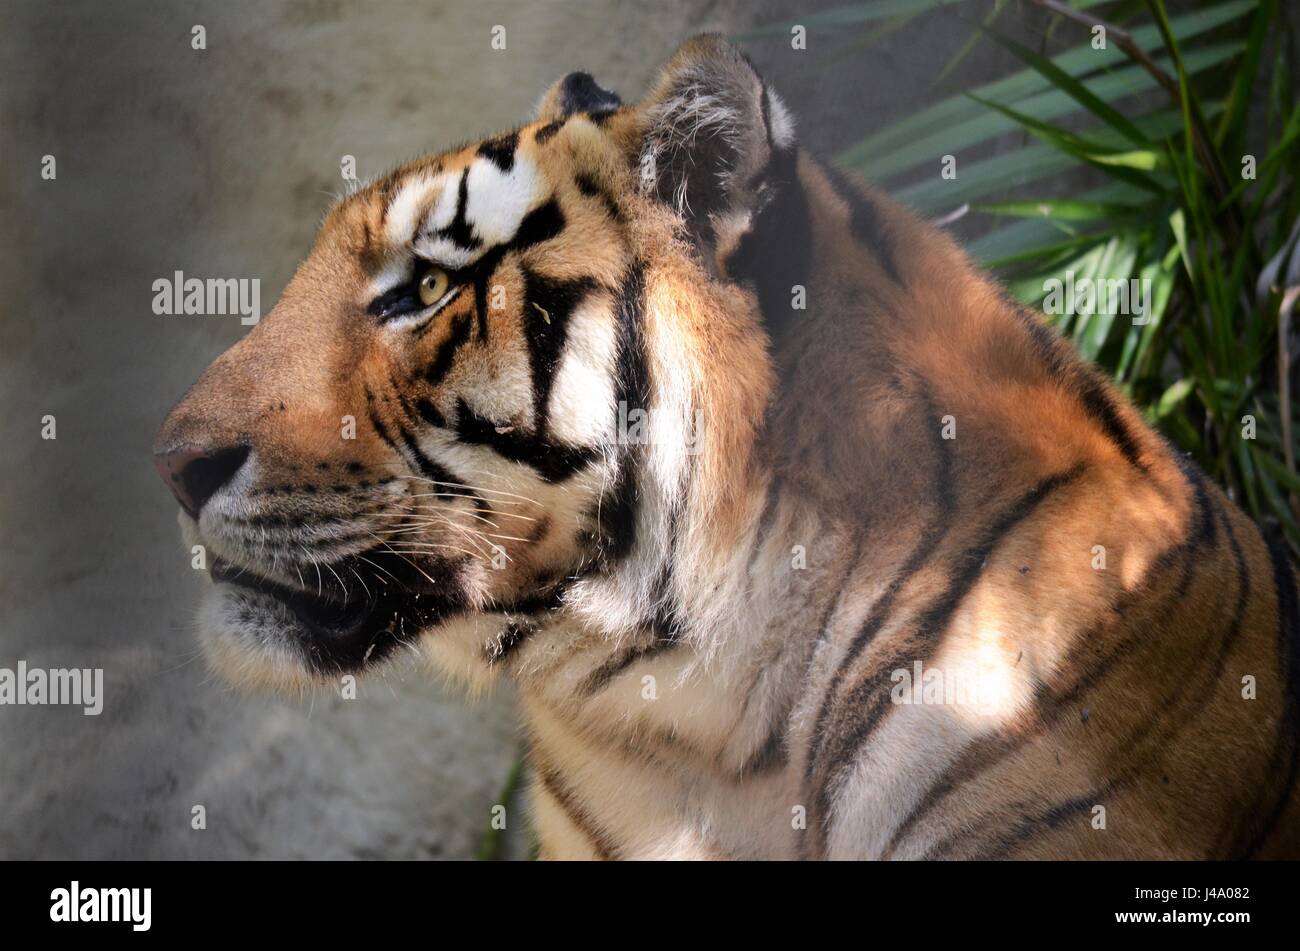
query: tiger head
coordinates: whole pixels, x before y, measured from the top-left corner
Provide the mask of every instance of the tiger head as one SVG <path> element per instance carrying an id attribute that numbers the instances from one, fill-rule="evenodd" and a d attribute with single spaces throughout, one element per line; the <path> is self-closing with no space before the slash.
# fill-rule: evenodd
<path id="1" fill-rule="evenodd" d="M 699 37 L 677 52 L 642 103 L 626 105 L 584 73 L 570 74 L 545 94 L 534 122 L 467 147 L 414 161 L 338 201 L 279 301 L 254 329 L 212 364 L 171 412 L 155 441 L 155 464 L 178 501 L 186 544 L 203 546 L 210 580 L 201 609 L 201 637 L 212 665 L 236 684 L 294 688 L 361 668 L 411 646 L 473 680 L 507 657 L 521 637 L 556 613 L 606 635 L 714 610 L 705 591 L 696 605 L 672 577 L 674 559 L 700 572 L 723 560 L 762 497 L 751 492 L 759 436 L 774 380 L 759 299 L 765 286 L 791 287 L 790 258 L 754 240 L 754 225 L 794 176 L 797 154 L 786 110 L 739 52 L 716 37 Z"/>

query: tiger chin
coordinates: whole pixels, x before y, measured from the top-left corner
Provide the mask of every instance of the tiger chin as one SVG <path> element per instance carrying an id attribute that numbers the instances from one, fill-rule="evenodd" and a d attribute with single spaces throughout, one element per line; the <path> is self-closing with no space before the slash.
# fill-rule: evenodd
<path id="1" fill-rule="evenodd" d="M 1297 857 L 1300 700 L 1296 580 L 1282 543 L 1269 539 L 1038 318 L 1017 306 L 940 231 L 801 149 L 790 112 L 736 48 L 710 35 L 686 43 L 641 102 L 629 105 L 579 72 L 547 91 L 532 122 L 472 146 L 412 162 L 338 201 L 274 310 L 205 372 L 168 417 L 155 443 L 156 465 L 179 502 L 184 536 L 209 554 L 202 636 L 211 664 L 237 685 L 296 690 L 415 652 L 475 688 L 505 676 L 516 683 L 530 752 L 533 820 L 544 858 L 960 858 Z"/>

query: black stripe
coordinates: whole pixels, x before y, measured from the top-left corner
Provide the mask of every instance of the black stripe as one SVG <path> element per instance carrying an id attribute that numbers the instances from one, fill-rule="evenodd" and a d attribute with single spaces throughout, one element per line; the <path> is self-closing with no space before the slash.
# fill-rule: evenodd
<path id="1" fill-rule="evenodd" d="M 1140 642 L 1144 631 L 1134 630 L 1133 634 L 1098 659 L 1061 689 L 1055 689 L 1047 683 L 1038 683 L 1031 707 L 1037 715 L 1033 726 L 1013 734 L 995 734 L 969 748 L 935 782 L 893 833 L 882 858 L 889 858 L 911 831 L 946 797 L 1047 731 L 1069 710 L 1074 710 L 1081 696 L 1093 687 L 1119 662 L 1131 654 Z M 1091 658 L 1103 636 L 1104 624 L 1087 630 L 1077 641 L 1061 668 L 1066 669 Z M 1124 597 L 1109 607 L 1103 614 L 1122 617 L 1139 598 Z M 1162 574 L 1178 559 L 1165 559 L 1162 555 L 1162 564 L 1156 566 L 1157 573 Z M 973 830 L 967 828 L 954 838 L 967 839 Z M 1182 595 L 1175 594 L 1172 600 L 1176 603 Z M 942 854 L 945 850 L 940 846 L 935 853 Z M 1184 559 L 1189 565 L 1195 559 Z"/>
<path id="2" fill-rule="evenodd" d="M 1150 468 L 1141 461 L 1141 450 L 1137 443 L 1137 438 L 1124 422 L 1117 404 L 1103 379 L 1089 366 L 1081 363 L 1065 349 L 1060 337 L 1045 323 L 1039 315 L 1020 304 L 1008 301 L 1007 305 L 1029 332 L 1033 347 L 1050 376 L 1054 377 L 1066 391 L 1072 394 L 1079 400 L 1087 414 L 1099 425 L 1129 463 L 1145 473 Z M 1170 452 L 1181 460 L 1182 455 L 1176 448 L 1170 447 Z"/>
<path id="3" fill-rule="evenodd" d="M 1023 305 L 1000 293 L 1001 299 L 1006 308 L 1016 315 L 1029 332 L 1034 349 L 1049 374 L 1054 377 L 1065 377 L 1070 371 L 1073 364 L 1066 352 L 1060 336 L 1036 313 L 1031 311 Z"/>
<path id="4" fill-rule="evenodd" d="M 1079 673 L 1071 676 L 1060 689 L 1039 682 L 1031 708 L 1037 713 L 1033 726 L 1011 735 L 998 734 L 976 743 L 935 782 L 893 834 L 882 858 L 889 858 L 911 831 L 946 797 L 1053 727 L 1067 711 L 1076 710 L 1081 697 L 1099 683 L 1120 662 L 1129 656 L 1148 639 L 1146 629 L 1131 626 L 1127 637 L 1105 649 L 1101 656 L 1094 656 L 1102 647 L 1106 621 L 1082 633 L 1059 669 L 1065 671 L 1087 664 Z M 1184 569 L 1181 578 L 1163 600 L 1171 611 L 1182 599 L 1204 550 L 1195 540 L 1197 533 L 1189 533 L 1188 539 L 1160 555 L 1138 588 L 1125 593 L 1100 613 L 1105 618 L 1123 618 L 1131 608 L 1152 594 L 1151 577 L 1162 577 L 1180 563 Z M 931 849 L 930 855 L 944 855 L 955 841 L 968 842 L 977 830 L 968 827 Z M 1244 606 L 1245 590 L 1239 590 L 1238 602 Z M 1239 626 L 1243 607 L 1235 615 Z"/>
<path id="5" fill-rule="evenodd" d="M 569 117 L 565 117 L 555 120 L 540 127 L 535 133 L 534 137 L 536 144 L 543 145 L 551 139 L 564 125 Z"/>
<path id="6" fill-rule="evenodd" d="M 983 572 L 989 558 L 1009 533 L 1036 510 L 1043 501 L 1056 491 L 1075 480 L 1084 469 L 1081 463 L 1069 470 L 1046 478 L 1026 492 L 996 520 L 976 545 L 966 550 L 954 559 L 958 570 L 945 587 L 943 595 L 922 614 L 917 623 L 917 637 L 921 648 L 932 647 L 947 627 L 957 608 Z M 845 763 L 852 759 L 872 732 L 887 708 L 888 688 L 882 695 L 874 678 L 869 678 L 848 694 L 846 706 L 856 708 L 874 696 L 877 700 L 866 717 L 858 718 L 854 730 L 849 734 L 847 743 L 838 744 L 847 756 L 834 758 L 838 762 Z M 909 649 L 884 665 L 884 670 L 892 670 L 903 664 L 916 651 Z"/>
<path id="7" fill-rule="evenodd" d="M 1241 632 L 1252 589 L 1249 569 L 1227 512 L 1220 511 L 1236 573 L 1237 593 L 1231 614 L 1217 648 L 1211 656 L 1207 651 L 1214 627 L 1193 652 L 1193 658 L 1209 657 L 1205 675 L 1191 682 L 1186 671 L 1180 674 L 1175 696 L 1158 705 L 1155 716 L 1142 719 L 1110 760 L 1127 760 L 1127 766 L 1099 787 L 1078 798 L 1051 806 L 1037 815 L 1020 821 L 1014 829 L 995 838 L 993 845 L 979 852 L 979 857 L 985 859 L 1004 859 L 1029 840 L 1098 804 L 1102 797 L 1118 789 L 1134 785 L 1139 774 L 1173 745 L 1173 741 L 1206 707 L 1198 703 L 1221 677 L 1227 657 Z M 926 858 L 942 858 L 953 843 L 973 841 L 973 830 L 969 829 L 928 851 Z M 1020 806 L 1011 806 L 1003 812 L 1015 813 L 1021 811 Z M 1199 706 L 1195 714 L 1187 710 L 1192 704 Z"/>
<path id="8" fill-rule="evenodd" d="M 626 272 L 615 309 L 616 333 L 615 382 L 615 427 L 620 426 L 620 413 L 636 409 L 648 409 L 649 399 L 648 357 L 644 335 L 644 305 L 645 291 L 644 266 L 636 261 Z M 604 569 L 629 555 L 636 541 L 636 511 L 639 494 L 637 456 L 633 446 L 620 442 L 617 475 L 610 490 L 598 502 L 596 533 L 597 565 Z"/>
<path id="9" fill-rule="evenodd" d="M 535 423 L 544 422 L 544 408 L 564 338 L 567 317 L 572 307 L 593 284 L 590 280 L 563 282 L 543 278 L 525 269 L 524 274 L 526 288 L 523 317 L 528 334 L 535 393 Z M 548 445 L 542 437 L 544 425 L 534 437 L 500 432 L 495 425 L 474 413 L 462 400 L 459 404 L 456 430 L 462 441 L 489 446 L 508 458 L 531 465 L 550 481 L 562 481 L 594 459 L 594 449 Z M 507 251 L 523 249 L 557 236 L 564 229 L 564 216 L 553 199 L 527 215 L 509 244 L 494 249 L 476 267 L 476 303 L 479 338 L 485 340 L 487 333 L 488 282 L 501 258 Z M 454 348 L 446 347 L 429 373 L 444 372 L 449 367 Z M 533 311 L 532 303 L 539 303 L 548 312 L 545 317 Z M 457 335 L 461 343 L 468 328 L 464 326 Z"/>
<path id="10" fill-rule="evenodd" d="M 753 286 L 770 334 L 779 338 L 798 318 L 801 313 L 792 307 L 794 287 L 800 284 L 808 294 L 811 282 L 813 234 L 811 214 L 807 196 L 797 177 L 797 152 L 793 149 L 774 152 L 762 177 L 772 196 L 753 217 L 750 228 L 742 237 L 723 264 L 723 269 L 731 280 Z"/>
<path id="11" fill-rule="evenodd" d="M 514 165 L 515 155 L 518 144 L 518 132 L 514 131 L 494 139 L 483 142 L 477 150 L 477 154 L 491 161 L 503 172 L 510 172 Z"/>
<path id="12" fill-rule="evenodd" d="M 633 665 L 641 661 L 655 658 L 674 649 L 678 642 L 672 639 L 657 638 L 649 643 L 633 646 L 608 659 L 585 677 L 576 690 L 579 697 L 588 698 L 601 691 L 620 675 Z"/>
<path id="13" fill-rule="evenodd" d="M 401 442 L 414 460 L 419 471 L 424 477 L 434 482 L 443 484 L 440 487 L 449 493 L 460 495 L 477 500 L 478 496 L 473 490 L 462 487 L 457 476 L 448 469 L 429 458 L 416 443 L 412 434 L 404 427 L 399 424 L 397 429 Z"/>
<path id="14" fill-rule="evenodd" d="M 647 344 L 644 333 L 644 314 L 645 292 L 644 265 L 636 261 L 625 274 L 615 314 L 618 338 L 615 370 L 616 398 L 629 409 L 649 410 L 650 390 Z"/>
<path id="15" fill-rule="evenodd" d="M 501 427 L 474 412 L 463 399 L 458 399 L 455 432 L 461 441 L 468 444 L 486 446 L 504 458 L 531 466 L 543 480 L 554 483 L 563 482 L 599 458 L 599 451 L 595 447 L 569 446 L 547 442 L 532 435 Z"/>
<path id="16" fill-rule="evenodd" d="M 521 251 L 557 236 L 565 229 L 565 219 L 557 201 L 552 199 L 525 215 L 512 239 L 489 250 L 472 266 L 477 324 L 477 340 L 486 341 L 488 334 L 487 316 L 489 296 L 489 283 L 501 261 L 508 252 Z"/>
<path id="17" fill-rule="evenodd" d="M 563 596 L 570 584 L 567 579 L 558 583 L 545 583 L 534 593 L 521 597 L 502 602 L 495 602 L 484 610 L 509 614 L 533 615 L 544 614 L 559 609 L 562 604 Z"/>
<path id="18" fill-rule="evenodd" d="M 782 705 L 782 709 L 773 718 L 768 738 L 751 756 L 740 770 L 741 777 L 785 766 L 789 758 L 789 750 L 786 738 L 790 730 L 790 717 L 799 698 L 792 691 Z M 829 599 L 816 627 L 818 638 L 807 638 L 802 665 L 806 670 L 819 642 L 827 638 L 830 624 L 842 601 L 845 588 L 861 560 L 863 543 L 860 536 L 855 540 L 853 554 L 843 562 L 843 569 L 836 585 L 834 596 Z M 771 661 L 762 665 L 747 689 L 738 723 L 747 719 L 753 698 L 769 669 L 777 668 L 788 645 L 783 643 L 779 652 Z"/>
<path id="19" fill-rule="evenodd" d="M 1177 449 L 1171 446 L 1169 450 L 1175 462 L 1191 487 L 1193 511 L 1196 517 L 1195 527 L 1183 544 L 1195 547 L 1212 546 L 1217 542 L 1217 529 L 1210 502 L 1210 498 L 1204 473 L 1192 459 Z"/>
<path id="20" fill-rule="evenodd" d="M 484 660 L 490 666 L 495 666 L 508 662 L 526 640 L 537 632 L 537 627 L 531 623 L 510 621 L 504 627 L 484 648 Z"/>
<path id="21" fill-rule="evenodd" d="M 572 312 L 597 285 L 590 277 L 564 280 L 544 276 L 528 268 L 522 268 L 523 286 L 523 326 L 529 352 L 533 399 L 533 426 L 535 437 L 544 440 L 549 430 L 549 399 L 567 335 L 568 322 Z"/>
<path id="22" fill-rule="evenodd" d="M 470 317 L 466 314 L 460 314 L 453 318 L 447 338 L 440 346 L 434 359 L 424 373 L 424 379 L 434 387 L 441 383 L 451 369 L 457 351 L 469 339 L 471 327 Z"/>
<path id="23" fill-rule="evenodd" d="M 629 555 L 636 539 L 637 473 L 630 454 L 624 454 L 620 461 L 617 475 L 610 489 L 600 497 L 596 505 L 594 539 L 596 554 L 596 566 L 602 570 L 606 570 Z"/>
<path id="24" fill-rule="evenodd" d="M 1056 803 L 1035 816 L 1019 821 L 1015 827 L 1003 836 L 991 848 L 976 852 L 979 859 L 991 860 L 1006 858 L 1029 839 L 1056 828 L 1068 820 L 1086 816 L 1106 796 L 1116 791 L 1124 784 L 1116 781 L 1107 781 L 1083 795 Z M 961 843 L 963 838 L 958 836 L 930 850 L 924 858 L 929 859 L 939 859 L 950 856 L 945 847 L 948 843 Z M 1089 832 L 1094 831 L 1089 823 Z"/>
<path id="25" fill-rule="evenodd" d="M 466 218 L 468 191 L 467 177 L 468 167 L 462 171 L 459 182 L 456 213 L 451 223 L 433 232 L 436 237 L 449 240 L 467 250 L 475 250 L 482 246 L 482 241 L 474 233 Z"/>
<path id="26" fill-rule="evenodd" d="M 565 228 L 565 218 L 557 200 L 553 198 L 531 211 L 524 217 L 515 234 L 505 247 L 511 250 L 522 250 L 557 237 Z"/>
<path id="27" fill-rule="evenodd" d="M 369 420 L 378 435 L 399 457 L 415 464 L 415 468 L 426 478 L 438 483 L 445 483 L 441 488 L 449 493 L 460 495 L 480 501 L 475 491 L 459 486 L 460 481 L 453 473 L 431 460 L 419 449 L 410 433 L 399 422 L 395 425 L 400 438 L 394 438 L 378 415 L 373 395 L 367 385 L 365 392 Z"/>
<path id="28" fill-rule="evenodd" d="M 998 734 L 974 744 L 934 782 L 893 833 L 882 857 L 889 859 L 915 827 L 948 796 L 1055 725 L 1066 711 L 1074 708 L 1078 700 L 1145 640 L 1145 631 L 1132 629 L 1127 637 L 1095 657 L 1102 644 L 1104 624 L 1085 631 L 1059 669 L 1070 670 L 1085 662 L 1089 665 L 1058 689 L 1040 681 L 1031 707 L 1037 716 L 1032 726 L 1013 735 Z M 1153 594 L 1152 582 L 1181 564 L 1184 570 L 1172 591 L 1164 596 L 1171 608 L 1181 602 L 1208 547 L 1217 543 L 1217 526 L 1203 474 L 1195 464 L 1171 447 L 1169 452 L 1187 478 L 1192 498 L 1192 517 L 1189 532 L 1178 545 L 1161 553 L 1137 588 L 1127 592 L 1101 612 L 1102 617 L 1122 618 L 1133 607 Z M 1219 648 L 1219 667 L 1227 647 L 1234 641 L 1242 625 L 1251 583 L 1249 569 L 1225 514 L 1225 523 L 1238 573 L 1238 597 L 1224 644 Z M 974 831 L 968 828 L 953 838 L 966 842 Z M 934 847 L 932 854 L 943 855 L 947 850 L 947 843 Z"/>
<path id="29" fill-rule="evenodd" d="M 872 253 L 886 274 L 897 284 L 903 284 L 896 264 L 894 247 L 886 231 L 874 202 L 867 196 L 832 163 L 821 163 L 834 189 L 841 199 L 846 202 L 850 210 L 850 230 L 855 239 Z"/>
<path id="30" fill-rule="evenodd" d="M 1285 697 L 1270 764 L 1270 774 L 1283 776 L 1276 798 L 1243 853 L 1254 857 L 1264 846 L 1292 801 L 1300 765 L 1300 619 L 1294 571 L 1285 542 L 1277 533 L 1271 533 L 1266 539 L 1272 563 L 1277 605 L 1277 623 L 1276 634 L 1280 668 L 1285 681 Z"/>
<path id="31" fill-rule="evenodd" d="M 414 402 L 414 408 L 420 418 L 430 425 L 439 428 L 446 428 L 447 424 L 445 418 L 441 412 L 428 398 L 420 397 Z"/>
<path id="32" fill-rule="evenodd" d="M 758 520 L 750 553 L 747 563 L 746 573 L 752 575 L 753 567 L 762 552 L 762 548 L 775 522 L 780 501 L 783 478 L 775 473 L 770 476 L 766 490 L 763 507 Z"/>
<path id="33" fill-rule="evenodd" d="M 475 308 L 477 323 L 477 339 L 482 342 L 486 341 L 488 336 L 487 316 L 489 299 L 489 283 L 502 259 L 508 250 L 506 246 L 498 246 L 486 252 L 474 266 L 473 275 L 475 298 Z"/>
<path id="34" fill-rule="evenodd" d="M 1075 480 L 1083 470 L 1083 463 L 1042 480 L 1019 498 L 994 521 L 977 544 L 967 549 L 955 558 L 956 572 L 945 587 L 944 593 L 918 618 L 916 636 L 904 650 L 897 651 L 877 668 L 887 672 L 904 665 L 922 651 L 933 650 L 955 611 L 983 572 L 989 558 L 1007 535 L 1036 510 L 1043 501 L 1059 489 Z M 831 801 L 855 765 L 861 750 L 890 707 L 890 681 L 871 673 L 848 693 L 843 703 L 843 709 L 854 711 L 867 710 L 850 721 L 851 729 L 837 736 L 825 759 L 830 767 L 815 793 L 816 812 L 821 832 L 815 843 L 820 845 L 824 840 Z"/>
<path id="35" fill-rule="evenodd" d="M 953 484 L 953 462 L 950 450 L 950 441 L 942 438 L 942 423 L 927 391 L 921 397 L 932 436 L 936 459 L 935 492 L 936 513 L 897 576 L 876 602 L 863 626 L 849 646 L 825 690 L 811 737 L 811 745 L 804 775 L 805 781 L 812 777 L 825 737 L 825 726 L 838 690 L 849 668 L 865 647 L 880 631 L 890 614 L 894 599 L 911 578 L 929 559 L 947 532 L 955 509 L 955 496 Z"/>
<path id="36" fill-rule="evenodd" d="M 1079 803 L 1096 804 L 1105 793 L 1136 784 L 1138 775 L 1174 746 L 1174 741 L 1207 707 L 1199 703 L 1220 679 L 1229 653 L 1239 638 L 1252 591 L 1250 571 L 1230 520 L 1230 512 L 1219 509 L 1236 573 L 1237 589 L 1235 602 L 1215 651 L 1209 652 L 1210 642 L 1218 626 L 1217 617 L 1206 620 L 1206 636 L 1192 648 L 1193 667 L 1198 659 L 1205 658 L 1205 672 L 1192 681 L 1192 670 L 1178 671 L 1174 691 L 1155 705 L 1156 715 L 1139 720 L 1109 760 L 1127 764 L 1098 789 L 1070 802 L 1053 805 L 1035 816 L 1020 821 L 1011 831 L 996 835 L 991 845 L 978 851 L 981 858 L 1002 858 L 1013 853 L 1031 838 L 1057 827 L 1063 821 L 1079 814 Z M 1146 638 L 1144 630 L 1124 643 L 1067 693 L 1055 699 L 1053 723 L 1065 708 L 1065 699 L 1078 697 L 1086 684 L 1095 684 L 1114 662 L 1131 652 L 1126 648 Z M 968 846 L 977 836 L 976 830 L 969 828 L 930 849 L 925 858 L 943 857 L 958 843 Z M 1201 527 L 1182 546 L 1189 554 L 1203 550 L 1195 543 Z M 1017 814 L 1024 810 L 1022 803 L 1003 807 L 1002 814 Z M 1027 742 L 1028 736 L 1016 737 L 1012 748 Z M 1182 601 L 1181 586 L 1172 600 Z M 1222 853 L 1223 845 L 1213 847 Z"/>
<path id="37" fill-rule="evenodd" d="M 674 507 L 669 520 L 669 533 L 663 565 L 654 585 L 651 597 L 652 613 L 648 623 L 661 639 L 675 643 L 680 640 L 685 626 L 673 587 L 673 578 L 676 559 L 678 508 Z"/>
<path id="38" fill-rule="evenodd" d="M 606 861 L 616 859 L 620 851 L 608 834 L 604 831 L 562 779 L 558 773 L 538 757 L 537 768 L 538 777 L 545 790 L 552 796 L 573 825 L 588 839 L 597 858 Z"/>
<path id="39" fill-rule="evenodd" d="M 785 719 L 779 719 L 773 725 L 766 739 L 742 766 L 736 776 L 742 779 L 770 772 L 784 766 L 788 761 L 788 752 L 786 744 L 786 734 L 788 725 Z"/>
<path id="40" fill-rule="evenodd" d="M 1147 465 L 1141 461 L 1139 448 L 1133 434 L 1124 423 L 1116 404 L 1107 389 L 1106 385 L 1090 367 L 1083 367 L 1079 373 L 1078 396 L 1088 414 L 1097 421 L 1128 462 L 1142 471 L 1148 471 Z"/>
<path id="41" fill-rule="evenodd" d="M 581 194 L 588 197 L 600 199 L 604 205 L 609 216 L 616 221 L 622 220 L 622 212 L 610 192 L 605 188 L 592 176 L 586 173 L 579 173 L 574 180 Z"/>

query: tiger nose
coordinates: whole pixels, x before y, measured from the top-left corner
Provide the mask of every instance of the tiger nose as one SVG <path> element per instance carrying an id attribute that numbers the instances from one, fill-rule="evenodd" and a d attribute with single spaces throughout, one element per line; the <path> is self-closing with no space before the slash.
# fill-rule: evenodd
<path id="1" fill-rule="evenodd" d="M 218 490 L 232 479 L 247 459 L 250 451 L 249 446 L 201 447 L 188 445 L 172 450 L 155 453 L 153 462 L 164 481 L 186 513 L 196 520 L 204 505 Z"/>

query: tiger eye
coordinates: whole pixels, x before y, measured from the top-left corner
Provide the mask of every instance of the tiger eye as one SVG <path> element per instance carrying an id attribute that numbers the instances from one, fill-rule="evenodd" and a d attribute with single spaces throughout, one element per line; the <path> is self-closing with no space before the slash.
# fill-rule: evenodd
<path id="1" fill-rule="evenodd" d="M 439 301 L 447 292 L 449 285 L 449 276 L 446 271 L 436 267 L 430 267 L 422 276 L 419 283 L 419 294 L 422 305 L 431 306 Z"/>

